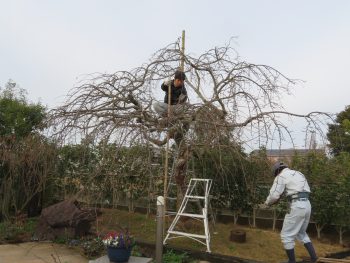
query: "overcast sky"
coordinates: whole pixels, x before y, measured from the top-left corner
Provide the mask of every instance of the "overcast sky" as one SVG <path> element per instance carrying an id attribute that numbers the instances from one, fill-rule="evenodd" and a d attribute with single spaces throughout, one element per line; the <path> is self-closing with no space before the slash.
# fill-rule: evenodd
<path id="1" fill-rule="evenodd" d="M 226 44 L 232 36 L 237 37 L 235 47 L 243 60 L 254 63 L 266 64 L 276 68 L 289 77 L 303 80 L 304 84 L 296 87 L 292 96 L 283 98 L 283 102 L 288 109 L 297 113 L 304 113 L 315 110 L 336 113 L 341 111 L 349 104 L 350 38 L 350 1 L 295 0 L 291 1 L 265 0 L 226 1 L 186 0 L 171 1 L 163 0 L 127 0 L 121 1 L 93 0 L 0 0 L 0 87 L 11 78 L 28 91 L 29 98 L 34 102 L 39 101 L 51 108 L 60 104 L 67 93 L 84 75 L 95 72 L 112 73 L 119 70 L 127 70 L 137 67 L 146 62 L 155 51 L 177 40 L 181 35 L 182 30 L 186 30 L 186 53 L 199 54 L 212 47 Z"/>

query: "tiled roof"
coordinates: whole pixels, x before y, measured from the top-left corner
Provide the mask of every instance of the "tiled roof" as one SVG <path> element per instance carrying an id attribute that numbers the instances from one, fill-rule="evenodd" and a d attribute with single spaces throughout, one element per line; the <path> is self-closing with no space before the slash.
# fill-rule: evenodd
<path id="1" fill-rule="evenodd" d="M 323 152 L 323 150 L 321 149 L 315 149 L 317 150 L 309 149 L 269 149 L 271 150 L 266 150 L 267 157 L 268 156 L 293 156 L 296 154 L 301 155 L 305 155 L 311 151 Z"/>
<path id="2" fill-rule="evenodd" d="M 310 149 L 312 150 L 306 149 L 269 149 L 271 150 L 266 150 L 266 155 L 270 157 L 274 157 L 289 156 L 293 156 L 296 154 L 301 155 L 305 155 L 310 152 L 313 151 L 319 152 L 320 153 L 325 151 L 322 149 Z M 251 153 L 255 153 L 259 152 L 259 150 L 255 150 Z"/>

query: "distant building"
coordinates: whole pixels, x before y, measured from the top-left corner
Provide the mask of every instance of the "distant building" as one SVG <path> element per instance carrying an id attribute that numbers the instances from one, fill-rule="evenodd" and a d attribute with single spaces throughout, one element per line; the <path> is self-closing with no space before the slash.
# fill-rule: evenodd
<path id="1" fill-rule="evenodd" d="M 307 154 L 309 150 L 305 149 L 272 149 L 270 150 L 266 150 L 266 154 L 268 159 L 273 163 L 277 162 L 278 161 L 283 161 L 287 163 L 290 163 L 292 159 L 292 157 L 296 155 L 296 154 L 301 155 L 305 155 Z"/>
<path id="2" fill-rule="evenodd" d="M 282 161 L 289 164 L 291 163 L 293 156 L 297 155 L 300 156 L 304 156 L 311 152 L 323 153 L 326 151 L 323 149 L 269 149 L 271 150 L 266 150 L 266 155 L 268 160 L 272 163 L 274 163 L 278 161 Z M 254 150 L 252 153 L 253 155 L 259 151 L 260 150 Z"/>

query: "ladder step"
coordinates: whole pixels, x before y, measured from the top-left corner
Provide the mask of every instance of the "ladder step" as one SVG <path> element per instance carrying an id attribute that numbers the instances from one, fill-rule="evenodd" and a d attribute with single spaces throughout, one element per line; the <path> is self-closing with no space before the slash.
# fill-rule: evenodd
<path id="1" fill-rule="evenodd" d="M 205 179 L 195 178 L 191 178 L 190 181 L 197 181 L 208 182 L 212 179 Z"/>
<path id="2" fill-rule="evenodd" d="M 175 197 L 166 197 L 166 199 L 171 200 L 177 200 L 177 198 Z"/>
<path id="3" fill-rule="evenodd" d="M 196 218 L 200 218 L 204 219 L 206 217 L 203 215 L 198 214 L 184 213 L 177 213 L 181 216 L 184 216 Z"/>
<path id="4" fill-rule="evenodd" d="M 177 214 L 176 210 L 175 212 L 169 211 L 164 212 L 168 215 L 176 215 Z"/>
<path id="5" fill-rule="evenodd" d="M 189 199 L 188 202 L 197 203 L 201 201 L 197 199 Z"/>
<path id="6" fill-rule="evenodd" d="M 205 197 L 206 196 L 199 196 L 185 195 L 186 198 L 197 199 L 203 199 L 204 201 Z"/>
<path id="7" fill-rule="evenodd" d="M 183 236 L 187 236 L 197 238 L 206 239 L 206 236 L 204 235 L 200 235 L 196 234 L 188 233 L 177 231 L 168 231 L 169 234 L 173 234 Z"/>

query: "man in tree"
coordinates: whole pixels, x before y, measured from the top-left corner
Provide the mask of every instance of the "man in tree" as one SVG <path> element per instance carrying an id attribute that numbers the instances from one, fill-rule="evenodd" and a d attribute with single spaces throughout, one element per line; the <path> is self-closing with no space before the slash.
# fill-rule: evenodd
<path id="1" fill-rule="evenodd" d="M 184 105 L 182 105 L 186 102 L 187 98 L 187 91 L 185 87 L 184 82 L 186 78 L 185 73 L 179 70 L 175 71 L 175 76 L 173 80 L 169 82 L 165 82 L 161 85 L 161 89 L 166 92 L 165 93 L 164 102 L 155 102 L 153 106 L 155 111 L 159 114 L 163 116 L 167 116 L 168 106 L 168 88 L 170 84 L 171 86 L 171 100 L 170 102 L 173 113 L 177 114 L 181 113 L 184 109 Z"/>
<path id="2" fill-rule="evenodd" d="M 309 201 L 309 197 L 310 189 L 307 181 L 305 177 L 301 172 L 289 169 L 283 162 L 277 162 L 272 169 L 273 174 L 275 177 L 273 185 L 270 190 L 270 193 L 265 202 L 265 206 L 270 206 L 278 201 L 283 193 L 287 196 L 290 206 L 290 210 L 285 216 L 281 233 L 281 239 L 288 257 L 288 263 L 294 263 L 296 262 L 294 250 L 295 243 L 295 239 L 297 239 L 303 243 L 311 258 L 311 262 L 317 262 L 317 257 L 314 248 L 309 237 L 306 232 L 309 223 L 311 212 L 311 205 Z"/>

